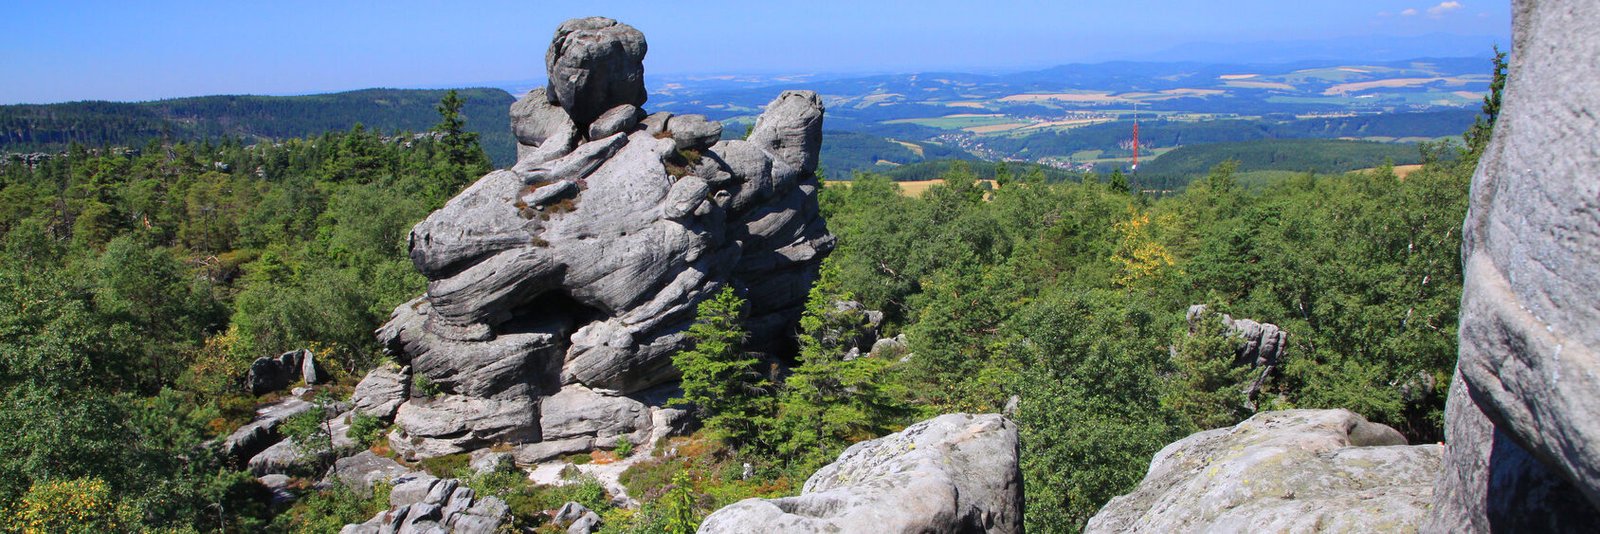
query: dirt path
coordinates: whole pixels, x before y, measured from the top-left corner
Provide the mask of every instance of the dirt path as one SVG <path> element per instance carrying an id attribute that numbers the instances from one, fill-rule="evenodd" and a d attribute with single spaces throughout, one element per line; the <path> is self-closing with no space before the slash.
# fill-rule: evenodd
<path id="1" fill-rule="evenodd" d="M 558 486 L 575 483 L 575 481 L 562 478 L 561 473 L 568 465 L 574 466 L 582 474 L 592 476 L 602 484 L 608 492 L 614 496 L 613 504 L 627 508 L 637 508 L 640 504 L 637 500 L 627 494 L 627 490 L 620 482 L 620 475 L 630 467 L 651 457 L 656 439 L 637 446 L 628 458 L 604 464 L 589 463 L 580 465 L 561 460 L 556 460 L 537 464 L 528 470 L 530 480 L 537 484 L 552 485 Z"/>

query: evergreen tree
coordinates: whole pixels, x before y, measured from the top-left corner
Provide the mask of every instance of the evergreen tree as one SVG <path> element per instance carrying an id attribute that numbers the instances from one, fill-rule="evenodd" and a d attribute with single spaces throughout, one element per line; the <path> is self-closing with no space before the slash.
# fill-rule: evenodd
<path id="1" fill-rule="evenodd" d="M 685 336 L 691 347 L 674 354 L 673 363 L 682 375 L 681 384 L 682 396 L 671 400 L 669 405 L 690 407 L 707 428 L 736 446 L 750 443 L 756 438 L 763 422 L 771 412 L 770 382 L 757 368 L 758 360 L 744 351 L 742 346 L 747 335 L 742 324 L 747 304 L 729 287 L 725 287 L 711 298 L 699 304 L 695 321 Z"/>

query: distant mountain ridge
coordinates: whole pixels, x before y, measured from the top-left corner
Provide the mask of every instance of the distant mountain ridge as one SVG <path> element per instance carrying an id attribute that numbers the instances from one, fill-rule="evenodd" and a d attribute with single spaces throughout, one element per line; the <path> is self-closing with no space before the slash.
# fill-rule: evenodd
<path id="1" fill-rule="evenodd" d="M 336 93 L 296 96 L 216 95 L 131 103 L 98 101 L 0 106 L 0 152 L 57 151 L 74 142 L 87 145 L 140 146 L 154 139 L 217 139 L 234 136 L 252 142 L 319 135 L 328 131 L 346 131 L 358 124 L 378 132 L 425 131 L 438 122 L 437 104 L 448 90 L 369 89 Z M 503 90 L 491 88 L 457 89 L 462 101 L 468 130 L 479 133 L 482 144 L 497 165 L 509 165 L 515 159 L 515 145 L 505 116 L 514 98 Z"/>

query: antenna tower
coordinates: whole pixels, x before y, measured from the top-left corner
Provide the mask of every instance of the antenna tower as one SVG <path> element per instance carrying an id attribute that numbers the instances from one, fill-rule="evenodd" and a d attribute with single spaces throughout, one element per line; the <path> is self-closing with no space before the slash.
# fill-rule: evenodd
<path id="1" fill-rule="evenodd" d="M 1139 118 L 1137 106 L 1138 102 L 1134 100 L 1134 117 L 1132 139 L 1132 148 L 1133 154 L 1131 171 L 1136 171 L 1139 163 Z"/>

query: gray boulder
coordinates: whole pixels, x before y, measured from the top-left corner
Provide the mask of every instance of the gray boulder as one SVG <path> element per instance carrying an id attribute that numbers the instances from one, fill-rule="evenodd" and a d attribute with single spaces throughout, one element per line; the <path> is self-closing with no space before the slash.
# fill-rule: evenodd
<path id="1" fill-rule="evenodd" d="M 1515 0 L 1513 4 L 1513 51 L 1499 119 L 1472 181 L 1471 203 L 1463 233 L 1463 294 L 1460 313 L 1460 355 L 1446 410 L 1447 454 L 1436 500 L 1426 530 L 1434 532 L 1593 532 L 1600 521 L 1600 410 L 1600 268 L 1600 151 L 1595 151 L 1594 132 L 1600 131 L 1600 89 L 1593 83 L 1600 71 L 1600 13 L 1588 2 Z"/>
<path id="2" fill-rule="evenodd" d="M 370 451 L 363 451 L 353 456 L 339 458 L 329 470 L 324 480 L 328 482 L 336 482 L 354 490 L 361 495 L 369 495 L 373 486 L 380 482 L 391 482 L 402 475 L 409 473 L 410 469 L 391 459 L 380 456 Z"/>
<path id="3" fill-rule="evenodd" d="M 357 384 L 351 398 L 355 411 L 385 420 L 392 420 L 400 405 L 410 397 L 411 381 L 411 368 L 385 365 L 373 369 Z"/>
<path id="4" fill-rule="evenodd" d="M 313 354 L 308 349 L 299 349 L 281 354 L 275 357 L 262 357 L 253 362 L 247 374 L 247 383 L 253 396 L 286 389 L 298 380 L 310 385 L 326 382 L 330 376 L 327 372 L 316 360 Z"/>
<path id="5" fill-rule="evenodd" d="M 564 440 L 577 437 L 588 437 L 603 438 L 629 434 L 649 429 L 651 425 L 651 414 L 649 408 L 640 402 L 629 398 L 603 395 L 580 385 L 569 385 L 554 395 L 544 398 L 540 404 L 540 423 L 544 440 Z"/>
<path id="6" fill-rule="evenodd" d="M 252 395 L 260 395 L 285 389 L 292 383 L 292 375 L 289 370 L 284 368 L 277 358 L 261 357 L 252 362 L 246 380 Z"/>
<path id="7" fill-rule="evenodd" d="M 601 520 L 597 514 L 592 512 L 588 512 L 568 526 L 567 530 L 567 534 L 592 534 L 598 530 Z"/>
<path id="8" fill-rule="evenodd" d="M 456 395 L 447 395 L 437 399 L 417 399 L 402 404 L 396 415 L 395 423 L 398 428 L 389 435 L 390 448 L 408 460 L 434 457 L 465 452 L 498 443 L 518 443 L 538 441 L 537 407 L 534 399 L 526 396 L 497 399 L 488 399 Z"/>
<path id="9" fill-rule="evenodd" d="M 236 461 L 244 462 L 263 451 L 280 439 L 278 428 L 288 418 L 313 409 L 315 405 L 298 398 L 290 397 L 258 407 L 256 411 L 256 417 L 223 440 L 221 449 L 223 453 Z"/>
<path id="10" fill-rule="evenodd" d="M 633 104 L 625 104 L 610 109 L 599 117 L 589 126 L 588 139 L 602 139 L 618 133 L 630 133 L 645 117 L 643 110 Z"/>
<path id="11" fill-rule="evenodd" d="M 402 480 L 391 493 L 391 508 L 376 515 L 365 523 L 345 525 L 340 534 L 376 534 L 380 533 L 421 534 L 449 532 L 459 534 L 495 534 L 510 518 L 509 507 L 497 497 L 479 497 L 457 479 L 439 479 L 423 475 Z"/>
<path id="12" fill-rule="evenodd" d="M 619 105 L 643 106 L 647 98 L 644 82 L 643 60 L 647 51 L 647 45 L 643 34 L 632 27 L 609 18 L 592 17 L 565 21 L 558 27 L 546 55 L 546 66 L 549 83 L 547 93 L 551 103 L 560 105 L 582 130 L 602 114 Z"/>
<path id="13" fill-rule="evenodd" d="M 1292 410 L 1261 413 L 1234 427 L 1199 432 L 1158 451 L 1145 478 L 1132 493 L 1114 498 L 1089 521 L 1085 532 L 1413 532 L 1427 511 L 1432 495 L 1432 482 L 1440 464 L 1441 447 L 1434 445 L 1407 446 L 1404 437 L 1390 427 L 1370 422 L 1347 410 Z"/>
<path id="14" fill-rule="evenodd" d="M 667 130 L 671 133 L 676 149 L 681 150 L 691 149 L 696 150 L 704 150 L 720 140 L 723 130 L 721 123 L 716 121 L 712 121 L 701 115 L 674 115 L 667 123 Z"/>
<path id="15" fill-rule="evenodd" d="M 562 526 L 570 525 L 585 515 L 592 513 L 590 509 L 579 503 L 569 501 L 558 509 L 552 520 L 555 524 Z"/>
<path id="16" fill-rule="evenodd" d="M 1022 531 L 1022 482 L 1018 462 L 1018 439 L 1016 425 L 999 415 L 949 414 L 918 423 L 896 434 L 850 446 L 837 460 L 809 477 L 799 496 L 774 499 L 746 499 L 712 513 L 700 524 L 699 533 L 858 533 L 986 532 L 995 533 L 1018 533 Z"/>
<path id="17" fill-rule="evenodd" d="M 248 464 L 249 471 L 253 474 L 260 476 L 271 474 L 302 474 L 318 460 L 315 455 L 303 454 L 301 448 L 297 446 L 293 439 L 285 439 L 268 447 L 249 459 Z"/>

